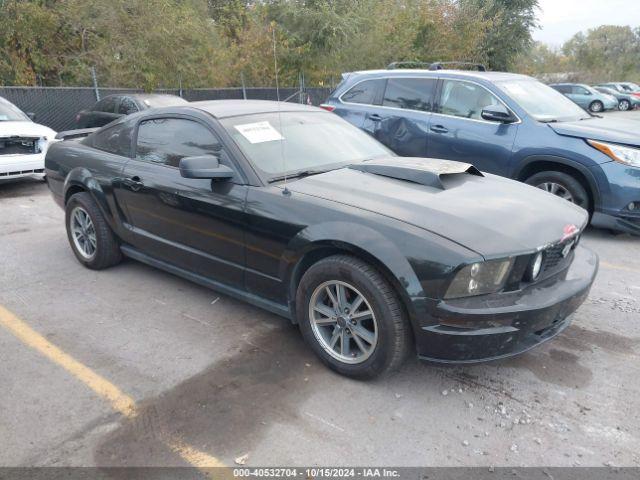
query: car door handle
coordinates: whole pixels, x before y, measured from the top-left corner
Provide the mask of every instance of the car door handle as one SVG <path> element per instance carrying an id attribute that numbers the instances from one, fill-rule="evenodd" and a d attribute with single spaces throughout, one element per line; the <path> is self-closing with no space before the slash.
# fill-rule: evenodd
<path id="1" fill-rule="evenodd" d="M 382 119 L 382 117 L 378 114 L 371 114 L 370 116 L 369 114 L 369 119 L 373 121 L 381 121 Z"/>
<path id="2" fill-rule="evenodd" d="M 123 184 L 128 188 L 135 192 L 139 191 L 143 186 L 144 188 L 144 184 L 138 176 L 134 176 L 134 177 L 124 179 Z"/>
<path id="3" fill-rule="evenodd" d="M 448 133 L 449 130 L 447 128 L 442 125 L 432 125 L 431 127 L 430 125 L 430 130 L 437 133 Z"/>

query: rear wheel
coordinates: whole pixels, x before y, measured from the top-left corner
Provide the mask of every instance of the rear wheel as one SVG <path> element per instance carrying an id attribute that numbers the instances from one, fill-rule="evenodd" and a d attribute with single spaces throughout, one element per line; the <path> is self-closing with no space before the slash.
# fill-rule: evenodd
<path id="1" fill-rule="evenodd" d="M 630 104 L 629 100 L 624 99 L 619 101 L 619 105 L 618 107 L 620 111 L 625 111 L 629 110 L 631 105 Z"/>
<path id="2" fill-rule="evenodd" d="M 603 111 L 604 110 L 604 106 L 602 102 L 598 100 L 592 102 L 589 106 L 589 110 L 594 113 L 598 113 Z"/>
<path id="3" fill-rule="evenodd" d="M 356 258 L 344 255 L 336 255 L 322 260 L 310 267 L 301 279 L 296 295 L 297 318 L 304 338 L 321 360 L 332 369 L 344 375 L 361 378 L 371 378 L 395 369 L 404 361 L 411 344 L 411 330 L 397 295 L 388 283 L 376 269 Z"/>
<path id="4" fill-rule="evenodd" d="M 553 171 L 545 171 L 533 175 L 527 179 L 525 183 L 539 188 L 560 197 L 589 211 L 590 206 L 588 193 L 579 181 L 572 176 L 563 172 Z"/>
<path id="5" fill-rule="evenodd" d="M 90 194 L 83 192 L 73 195 L 66 204 L 66 225 L 69 242 L 76 257 L 87 268 L 99 270 L 115 265 L 121 261 L 121 255 L 117 241 L 103 215 Z"/>

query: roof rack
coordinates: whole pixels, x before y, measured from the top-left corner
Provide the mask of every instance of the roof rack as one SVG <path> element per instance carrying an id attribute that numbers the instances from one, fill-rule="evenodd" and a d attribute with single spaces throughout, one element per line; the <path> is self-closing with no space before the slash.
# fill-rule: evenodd
<path id="1" fill-rule="evenodd" d="M 482 72 L 487 71 L 486 67 L 482 64 L 479 63 L 455 61 L 451 62 L 436 62 L 432 63 L 416 61 L 402 61 L 400 62 L 394 62 L 388 65 L 386 69 L 411 68 L 422 68 L 426 67 L 432 71 L 444 69 L 446 67 L 453 66 L 472 67 L 477 70 Z"/>

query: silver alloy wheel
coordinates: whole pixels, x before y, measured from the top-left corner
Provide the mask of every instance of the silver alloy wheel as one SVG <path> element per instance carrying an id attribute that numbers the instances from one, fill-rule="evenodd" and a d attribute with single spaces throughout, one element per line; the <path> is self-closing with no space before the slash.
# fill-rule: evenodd
<path id="1" fill-rule="evenodd" d="M 95 256 L 97 248 L 97 237 L 94 225 L 88 213 L 83 208 L 78 206 L 73 209 L 70 215 L 70 228 L 73 241 L 76 249 L 85 260 L 91 260 Z"/>
<path id="2" fill-rule="evenodd" d="M 536 186 L 539 188 L 562 198 L 572 203 L 576 203 L 575 202 L 574 198 L 567 188 L 560 184 L 553 182 L 545 182 Z"/>
<path id="3" fill-rule="evenodd" d="M 625 111 L 629 110 L 630 106 L 630 104 L 628 100 L 621 100 L 619 104 L 619 110 L 624 111 Z"/>
<path id="4" fill-rule="evenodd" d="M 341 362 L 352 364 L 359 364 L 368 359 L 375 350 L 378 340 L 378 329 L 375 315 L 366 298 L 353 286 L 343 281 L 333 280 L 322 283 L 314 291 L 309 302 L 309 319 L 313 333 L 319 343 L 328 354 Z"/>
<path id="5" fill-rule="evenodd" d="M 601 102 L 597 101 L 596 101 L 591 104 L 591 108 L 590 108 L 592 112 L 601 112 L 603 109 L 603 105 Z"/>

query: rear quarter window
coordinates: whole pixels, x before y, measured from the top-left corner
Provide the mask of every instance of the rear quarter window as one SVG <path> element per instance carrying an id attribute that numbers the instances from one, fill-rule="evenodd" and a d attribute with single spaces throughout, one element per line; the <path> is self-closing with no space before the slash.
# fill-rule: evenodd
<path id="1" fill-rule="evenodd" d="M 132 128 L 127 124 L 119 124 L 114 126 L 98 131 L 91 136 L 91 145 L 95 148 L 109 153 L 126 157 L 129 157 L 131 152 Z"/>
<path id="2" fill-rule="evenodd" d="M 366 80 L 358 83 L 341 96 L 341 100 L 348 103 L 367 104 L 374 104 L 378 93 L 383 86 L 385 80 L 379 79 L 374 79 L 370 80 Z"/>
<path id="3" fill-rule="evenodd" d="M 108 96 L 110 97 L 106 97 L 95 104 L 93 108 L 93 111 L 109 113 L 115 113 L 117 97 L 113 96 Z"/>

